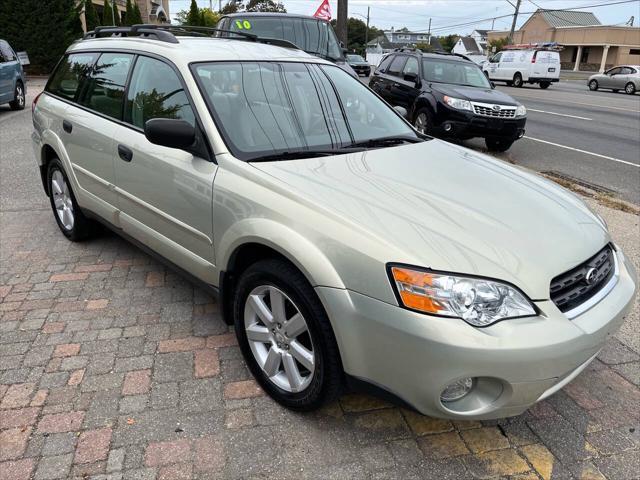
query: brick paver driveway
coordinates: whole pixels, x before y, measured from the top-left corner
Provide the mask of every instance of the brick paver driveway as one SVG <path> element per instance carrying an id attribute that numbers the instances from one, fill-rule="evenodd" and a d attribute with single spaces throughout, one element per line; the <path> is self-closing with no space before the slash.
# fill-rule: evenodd
<path id="1" fill-rule="evenodd" d="M 112 233 L 83 243 L 69 243 L 58 231 L 40 185 L 29 144 L 30 112 L 13 113 L 0 109 L 1 210 L 0 215 L 0 479 L 108 478 L 163 479 L 202 478 L 332 478 L 453 479 L 482 478 L 545 479 L 549 478 L 610 479 L 638 478 L 640 474 L 640 421 L 639 358 L 638 341 L 635 327 L 612 339 L 597 361 L 568 387 L 519 417 L 493 422 L 452 422 L 424 417 L 365 396 L 347 395 L 316 414 L 295 414 L 283 409 L 262 394 L 246 370 L 232 333 L 220 319 L 215 301 Z M 618 239 L 630 248 L 637 241 L 638 217 L 602 209 Z"/>

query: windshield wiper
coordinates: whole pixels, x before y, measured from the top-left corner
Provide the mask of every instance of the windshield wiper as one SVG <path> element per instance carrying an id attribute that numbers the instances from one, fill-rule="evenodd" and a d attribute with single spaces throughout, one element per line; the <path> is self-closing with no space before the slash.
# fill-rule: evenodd
<path id="1" fill-rule="evenodd" d="M 394 136 L 392 137 L 388 137 L 376 138 L 358 142 L 355 142 L 345 147 L 346 148 L 360 147 L 369 148 L 382 147 L 396 145 L 404 143 L 418 143 L 424 141 L 423 139 L 417 137 L 403 136 Z"/>
<path id="2" fill-rule="evenodd" d="M 350 145 L 345 148 L 339 149 L 310 150 L 288 151 L 254 157 L 247 160 L 249 162 L 263 162 L 283 160 L 292 160 L 310 158 L 339 155 L 343 155 L 347 153 L 362 151 L 362 148 L 354 148 Z"/>

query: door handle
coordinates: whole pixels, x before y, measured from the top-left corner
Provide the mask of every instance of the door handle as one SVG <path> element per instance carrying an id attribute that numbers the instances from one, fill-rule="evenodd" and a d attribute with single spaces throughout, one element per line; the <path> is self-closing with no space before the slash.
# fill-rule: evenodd
<path id="1" fill-rule="evenodd" d="M 63 130 L 68 133 L 71 133 L 73 128 L 73 125 L 67 120 L 63 120 Z"/>
<path id="2" fill-rule="evenodd" d="M 123 145 L 119 144 L 117 148 L 119 156 L 122 160 L 127 162 L 131 162 L 133 155 L 133 154 L 132 150 L 127 147 Z"/>

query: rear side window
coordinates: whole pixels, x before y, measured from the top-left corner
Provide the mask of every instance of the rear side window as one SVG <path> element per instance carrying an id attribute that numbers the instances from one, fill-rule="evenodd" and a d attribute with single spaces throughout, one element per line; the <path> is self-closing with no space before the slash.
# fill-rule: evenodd
<path id="1" fill-rule="evenodd" d="M 389 67 L 386 72 L 387 74 L 392 75 L 399 76 L 401 72 L 407 57 L 405 56 L 396 56 L 391 63 Z"/>
<path id="2" fill-rule="evenodd" d="M 382 72 L 386 72 L 386 70 L 390 64 L 393 58 L 393 56 L 388 56 L 384 58 L 383 58 L 381 62 L 378 67 L 378 70 Z"/>
<path id="3" fill-rule="evenodd" d="M 61 62 L 51 78 L 47 87 L 46 91 L 69 100 L 75 100 L 79 87 L 90 74 L 94 63 L 98 55 L 97 53 L 79 53 L 66 56 Z"/>
<path id="4" fill-rule="evenodd" d="M 0 63 L 14 61 L 17 59 L 12 49 L 6 41 L 0 41 Z"/>
<path id="5" fill-rule="evenodd" d="M 105 115 L 120 120 L 122 116 L 124 93 L 126 81 L 133 59 L 133 55 L 120 53 L 106 53 L 101 55 L 94 67 L 79 96 L 80 104 Z"/>
<path id="6" fill-rule="evenodd" d="M 419 65 L 418 60 L 414 57 L 409 57 L 405 65 L 403 70 L 403 74 L 419 74 Z"/>
<path id="7" fill-rule="evenodd" d="M 195 126 L 195 116 L 179 78 L 173 69 L 164 62 L 148 57 L 140 56 L 137 61 L 130 81 L 125 110 L 125 121 L 139 128 L 143 129 L 146 121 L 155 118 L 161 118 L 182 119 Z"/>

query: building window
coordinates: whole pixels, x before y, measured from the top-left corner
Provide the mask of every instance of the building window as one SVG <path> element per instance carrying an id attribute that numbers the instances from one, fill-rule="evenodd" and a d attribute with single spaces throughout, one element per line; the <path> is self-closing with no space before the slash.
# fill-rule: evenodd
<path id="1" fill-rule="evenodd" d="M 629 52 L 630 55 L 640 55 L 640 49 L 636 49 L 638 48 L 634 49 L 630 49 Z"/>
<path id="2" fill-rule="evenodd" d="M 587 63 L 589 55 L 590 49 L 590 47 L 583 47 L 581 56 L 580 63 Z"/>

